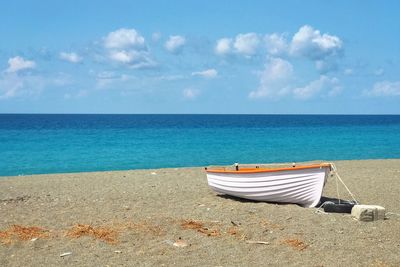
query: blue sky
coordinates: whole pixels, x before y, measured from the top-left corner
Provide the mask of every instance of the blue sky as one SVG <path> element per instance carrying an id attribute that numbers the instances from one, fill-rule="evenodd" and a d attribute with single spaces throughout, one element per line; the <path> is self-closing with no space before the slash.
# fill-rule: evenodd
<path id="1" fill-rule="evenodd" d="M 181 1 L 73 1 L 15 1 L 2 2 L 0 12 L 0 113 L 178 113 L 323 114 L 400 114 L 400 36 L 399 1 Z"/>

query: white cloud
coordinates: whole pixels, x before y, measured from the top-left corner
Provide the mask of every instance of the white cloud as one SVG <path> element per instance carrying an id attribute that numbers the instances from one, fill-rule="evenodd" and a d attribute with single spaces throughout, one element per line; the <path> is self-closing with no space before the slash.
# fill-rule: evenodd
<path id="1" fill-rule="evenodd" d="M 192 72 L 192 76 L 199 76 L 204 78 L 213 79 L 211 78 L 216 78 L 218 74 L 217 70 L 213 69 L 207 69 L 207 70 L 195 72 Z"/>
<path id="2" fill-rule="evenodd" d="M 250 92 L 249 97 L 252 98 L 262 98 L 262 97 L 275 99 L 280 97 L 288 93 L 289 89 L 288 85 L 293 73 L 293 67 L 291 63 L 287 61 L 280 58 L 271 58 L 260 75 L 260 84 L 258 89 L 254 91 Z"/>
<path id="3" fill-rule="evenodd" d="M 322 33 L 308 25 L 304 25 L 288 40 L 287 33 L 275 33 L 263 35 L 255 33 L 242 33 L 233 38 L 224 38 L 217 40 L 214 51 L 217 55 L 235 54 L 250 57 L 258 53 L 264 49 L 269 56 L 294 58 L 294 57 L 306 59 L 314 61 L 316 69 L 323 74 L 338 68 L 337 60 L 343 55 L 344 46 L 342 41 L 338 36 Z M 262 40 L 265 45 L 260 45 Z"/>
<path id="4" fill-rule="evenodd" d="M 172 53 L 179 53 L 182 49 L 186 42 L 186 41 L 185 37 L 177 35 L 173 36 L 169 36 L 169 38 L 166 42 L 164 46 L 166 50 Z"/>
<path id="5" fill-rule="evenodd" d="M 26 60 L 23 58 L 19 56 L 15 56 L 17 57 L 10 58 L 8 61 L 8 67 L 6 70 L 6 72 L 11 73 L 16 73 L 20 71 L 28 69 L 32 69 L 36 67 L 36 63 L 35 62 L 30 60 Z"/>
<path id="6" fill-rule="evenodd" d="M 228 38 L 224 38 L 217 40 L 217 42 L 215 48 L 215 53 L 219 55 L 224 55 L 230 53 L 232 48 L 232 39 Z"/>
<path id="7" fill-rule="evenodd" d="M 49 88 L 63 87 L 64 86 L 71 83 L 68 76 L 62 73 L 57 74 L 52 77 L 45 77 L 40 75 L 29 73 L 4 72 L 0 76 L 0 100 L 5 99 L 15 98 L 34 97 L 39 96 L 44 89 Z"/>
<path id="8" fill-rule="evenodd" d="M 318 95 L 326 96 L 334 96 L 340 93 L 342 89 L 338 79 L 334 77 L 329 77 L 322 74 L 319 79 L 312 81 L 303 87 L 293 87 L 293 67 L 291 63 L 281 58 L 270 58 L 264 69 L 260 75 L 260 84 L 257 90 L 250 92 L 249 97 L 253 99 L 260 98 L 266 98 L 276 100 L 284 96 L 288 96 L 303 100 L 309 99 Z"/>
<path id="9" fill-rule="evenodd" d="M 183 96 L 185 99 L 192 100 L 198 97 L 200 93 L 200 91 L 196 89 L 191 88 L 188 88 L 184 89 L 182 93 L 183 93 Z"/>
<path id="10" fill-rule="evenodd" d="M 140 49 L 144 49 L 146 48 L 145 41 L 144 37 L 139 34 L 135 29 L 130 29 L 122 28 L 115 31 L 109 33 L 104 39 L 104 44 L 106 48 L 111 49 L 125 49 L 129 48 Z"/>
<path id="11" fill-rule="evenodd" d="M 257 53 L 258 48 L 260 43 L 260 37 L 255 33 L 247 33 L 243 34 L 238 34 L 234 39 L 228 38 L 222 38 L 218 40 L 214 49 L 215 53 L 218 55 L 224 55 L 232 53 L 232 52 L 249 57 Z"/>
<path id="12" fill-rule="evenodd" d="M 319 30 L 316 30 L 312 27 L 308 25 L 305 25 L 300 28 L 298 32 L 294 35 L 290 44 L 290 53 L 292 56 L 303 57 L 316 62 L 315 63 L 316 69 L 321 73 L 326 73 L 333 70 L 337 70 L 337 59 L 342 55 L 343 51 L 343 42 L 339 37 L 325 33 L 321 34 Z"/>
<path id="13" fill-rule="evenodd" d="M 302 56 L 308 58 L 312 60 L 321 60 L 329 56 L 337 56 L 342 52 L 343 44 L 340 38 L 336 36 L 327 34 L 321 34 L 319 30 L 314 30 L 310 25 L 303 25 L 299 30 L 293 37 L 290 47 L 291 52 L 293 55 Z"/>
<path id="14" fill-rule="evenodd" d="M 27 96 L 31 96 L 38 95 L 42 90 L 46 84 L 53 83 L 56 87 L 57 84 L 51 80 L 29 72 L 22 72 L 25 70 L 32 69 L 36 67 L 36 63 L 30 60 L 26 60 L 19 56 L 8 59 L 8 68 L 4 72 L 0 73 L 0 99 L 7 99 L 16 97 Z"/>
<path id="15" fill-rule="evenodd" d="M 139 34 L 135 29 L 128 29 L 122 28 L 110 33 L 104 38 L 104 46 L 106 49 L 108 59 L 114 62 L 125 65 L 129 67 L 138 69 L 143 68 L 149 68 L 153 67 L 157 65 L 155 61 L 151 57 L 146 45 L 144 37 Z"/>
<path id="16" fill-rule="evenodd" d="M 127 50 L 129 51 L 123 50 L 119 50 L 115 51 L 111 51 L 110 54 L 110 58 L 115 61 L 118 62 L 122 63 L 129 64 L 135 61 L 137 61 L 140 56 L 140 53 L 134 50 Z"/>
<path id="17" fill-rule="evenodd" d="M 387 81 L 380 81 L 382 82 L 377 82 L 374 84 L 372 89 L 365 91 L 364 90 L 364 95 L 369 96 L 374 96 L 381 97 L 379 96 L 385 97 L 396 96 L 400 96 L 400 81 L 393 82 Z"/>
<path id="18" fill-rule="evenodd" d="M 113 50 L 109 52 L 109 58 L 113 61 L 122 64 L 124 64 L 132 68 L 150 68 L 156 66 L 156 63 L 151 59 L 149 54 L 147 51 L 125 50 Z"/>
<path id="19" fill-rule="evenodd" d="M 342 89 L 337 78 L 334 77 L 332 78 L 322 75 L 321 75 L 319 79 L 311 82 L 305 86 L 296 88 L 293 91 L 293 93 L 296 98 L 304 100 L 309 99 L 321 93 L 326 92 L 327 96 L 334 96 L 340 93 L 341 89 Z"/>
<path id="20" fill-rule="evenodd" d="M 80 57 L 77 53 L 73 52 L 67 53 L 69 52 L 61 52 L 59 56 L 60 56 L 61 59 L 72 63 L 78 63 L 82 61 L 82 57 Z"/>
<path id="21" fill-rule="evenodd" d="M 267 48 L 267 52 L 273 56 L 277 56 L 285 54 L 288 50 L 289 46 L 284 34 L 280 34 L 274 33 L 273 34 L 269 34 L 265 35 L 264 40 Z"/>
<path id="22" fill-rule="evenodd" d="M 260 42 L 258 35 L 255 33 L 247 33 L 245 34 L 238 34 L 235 39 L 233 46 L 235 49 L 237 53 L 242 54 L 248 56 L 254 55 L 256 52 Z"/>

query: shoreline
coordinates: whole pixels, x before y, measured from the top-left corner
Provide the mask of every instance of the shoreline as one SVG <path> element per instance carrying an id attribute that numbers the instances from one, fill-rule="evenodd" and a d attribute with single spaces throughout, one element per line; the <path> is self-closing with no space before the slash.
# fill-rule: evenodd
<path id="1" fill-rule="evenodd" d="M 31 174 L 9 175 L 0 175 L 0 180 L 5 179 L 10 179 L 18 177 L 28 177 L 48 175 L 59 175 L 82 174 L 90 174 L 116 172 L 144 171 L 158 170 L 181 169 L 203 169 L 210 166 L 233 166 L 233 164 L 229 165 L 224 165 L 219 165 L 195 166 L 168 167 L 152 168 L 125 169 L 111 170 L 80 171 L 74 172 L 63 172 L 41 173 Z M 342 162 L 365 161 L 377 161 L 396 160 L 400 160 L 400 158 L 372 158 L 370 159 L 352 159 L 330 160 L 313 160 L 309 161 L 295 162 L 297 164 L 306 164 L 320 162 Z M 293 162 L 276 162 L 272 163 L 239 163 L 240 165 L 247 166 L 259 165 L 260 166 L 271 166 L 284 164 L 291 165 Z"/>
<path id="2" fill-rule="evenodd" d="M 130 266 L 178 265 L 183 266 L 241 266 L 245 265 L 332 266 L 342 265 L 395 266 L 400 265 L 400 231 L 400 216 L 390 215 L 387 220 L 372 222 L 358 222 L 348 214 L 319 213 L 316 208 L 304 208 L 291 204 L 273 204 L 234 199 L 224 196 L 219 196 L 208 187 L 203 167 L 186 167 L 182 168 L 172 168 L 19 176 L 0 177 L 0 266 L 38 266 L 42 265 L 91 266 L 119 265 Z M 342 178 L 361 204 L 374 204 L 384 206 L 389 213 L 400 214 L 398 203 L 400 192 L 400 159 L 334 161 Z M 337 197 L 335 180 L 329 179 L 322 194 L 326 197 Z M 341 187 L 339 196 L 343 199 L 349 198 Z M 61 257 L 65 253 L 72 253 Z"/>

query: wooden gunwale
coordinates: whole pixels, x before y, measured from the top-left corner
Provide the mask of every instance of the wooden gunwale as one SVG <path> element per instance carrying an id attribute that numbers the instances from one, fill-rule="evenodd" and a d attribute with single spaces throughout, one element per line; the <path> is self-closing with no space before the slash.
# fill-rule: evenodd
<path id="1" fill-rule="evenodd" d="M 291 167 L 265 168 L 249 168 L 243 167 L 242 169 L 240 166 L 238 170 L 227 169 L 224 167 L 217 168 L 219 167 L 207 168 L 206 171 L 208 173 L 216 173 L 237 174 L 241 174 L 262 173 L 277 172 L 284 171 L 288 171 L 303 170 L 308 169 L 323 168 L 327 168 L 331 169 L 331 165 L 328 163 L 323 163 L 321 164 L 303 165 Z"/>

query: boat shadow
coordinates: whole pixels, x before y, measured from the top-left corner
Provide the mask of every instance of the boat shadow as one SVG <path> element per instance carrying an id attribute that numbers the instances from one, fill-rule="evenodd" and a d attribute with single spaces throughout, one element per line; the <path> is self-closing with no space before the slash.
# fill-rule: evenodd
<path id="1" fill-rule="evenodd" d="M 246 199 L 229 195 L 223 194 L 217 194 L 217 198 L 218 197 L 225 199 L 236 201 L 243 203 L 264 203 L 269 204 L 286 205 L 298 205 L 293 203 L 273 202 L 268 201 L 254 200 Z"/>
<path id="2" fill-rule="evenodd" d="M 229 200 L 237 201 L 243 203 L 265 203 L 281 205 L 299 205 L 294 203 L 272 202 L 262 201 L 261 201 L 246 199 L 234 196 L 223 194 L 217 194 L 217 198 L 218 197 Z M 335 204 L 355 204 L 354 201 L 329 197 L 322 196 L 319 202 L 315 207 L 318 208 L 322 205 L 327 202 L 331 202 Z"/>
<path id="3" fill-rule="evenodd" d="M 347 200 L 343 199 L 334 198 L 322 196 L 320 200 L 320 201 L 316 207 L 318 208 L 319 207 L 325 203 L 327 202 L 331 202 L 335 204 L 355 204 L 355 202 L 351 200 Z"/>
<path id="4" fill-rule="evenodd" d="M 247 199 L 242 198 L 229 195 L 223 194 L 217 194 L 217 198 L 218 197 L 225 199 L 237 201 L 244 203 L 259 203 L 260 201 L 253 200 Z"/>

